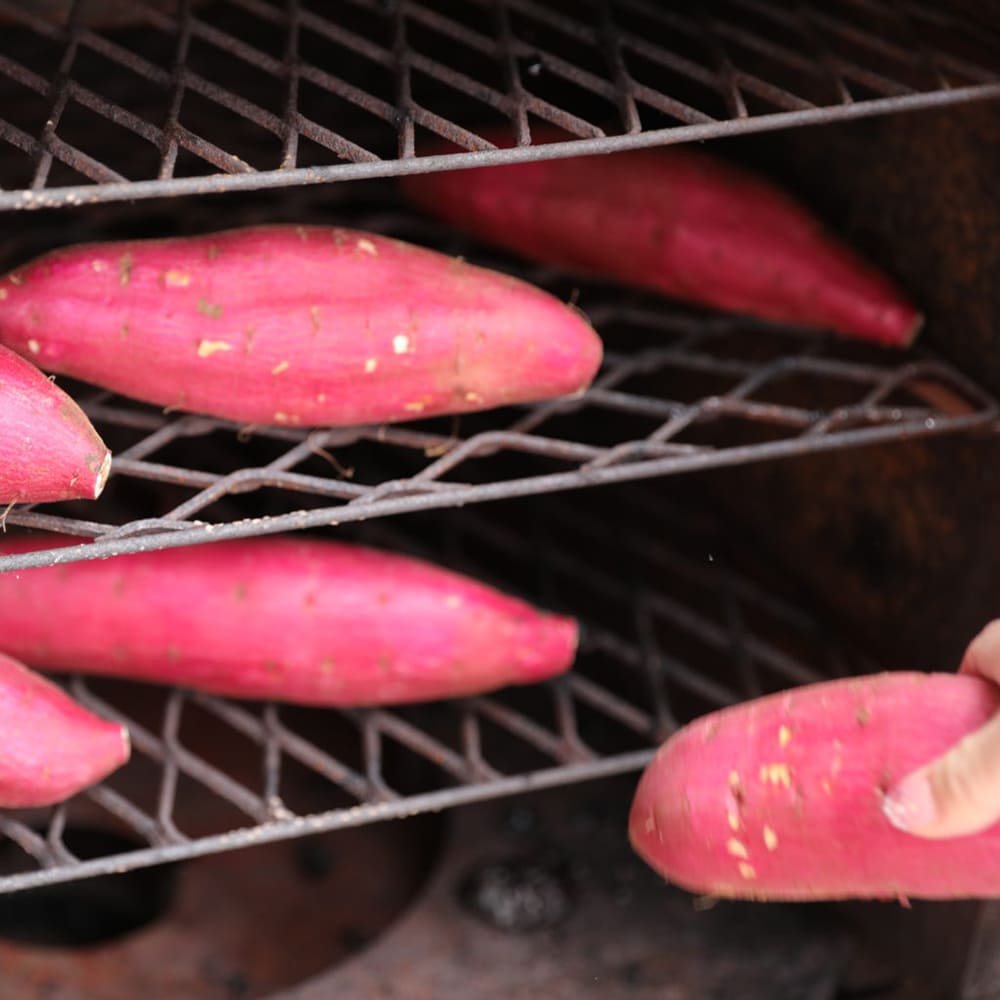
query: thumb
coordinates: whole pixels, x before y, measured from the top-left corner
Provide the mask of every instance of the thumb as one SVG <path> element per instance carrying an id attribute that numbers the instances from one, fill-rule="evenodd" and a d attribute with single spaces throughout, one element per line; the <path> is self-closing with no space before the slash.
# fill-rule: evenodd
<path id="1" fill-rule="evenodd" d="M 904 778 L 887 795 L 883 804 L 886 816 L 895 827 L 915 835 L 930 838 L 946 838 L 978 833 L 1000 820 L 1000 714 L 985 725 L 967 736 L 941 757 Z"/>

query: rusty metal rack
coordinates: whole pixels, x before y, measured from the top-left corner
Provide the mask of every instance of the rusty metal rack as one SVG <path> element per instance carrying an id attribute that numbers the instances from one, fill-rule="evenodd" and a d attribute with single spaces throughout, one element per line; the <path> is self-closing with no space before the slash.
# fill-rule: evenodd
<path id="1" fill-rule="evenodd" d="M 175 195 L 281 187 L 706 139 L 1000 97 L 1000 39 L 989 23 L 994 4 L 872 0 L 778 4 L 751 0 L 715 0 L 672 11 L 650 0 L 348 0 L 335 4 L 294 0 L 122 0 L 126 24 L 101 23 L 109 0 L 69 0 L 38 4 L 0 1 L 0 209 L 24 209 Z M 550 123 L 566 131 L 567 142 L 532 147 L 532 125 Z M 512 148 L 498 148 L 481 134 L 484 125 L 506 130 Z M 441 139 L 453 144 L 454 154 L 434 150 Z M 36 11 L 48 8 L 62 13 L 48 20 Z"/>
<path id="2" fill-rule="evenodd" d="M 245 705 L 203 695 L 121 682 L 72 679 L 69 689 L 85 706 L 128 724 L 134 745 L 133 761 L 101 784 L 54 809 L 0 813 L 0 892 L 130 869 L 639 769 L 676 725 L 714 707 L 819 678 L 863 671 L 869 667 L 783 595 L 782 589 L 747 576 L 740 567 L 760 561 L 722 538 L 703 510 L 672 510 L 638 483 L 608 496 L 595 493 L 375 522 L 359 537 L 424 556 L 518 591 L 552 608 L 578 612 L 584 623 L 578 662 L 566 677 L 546 684 L 417 708 L 348 711 Z M 73 857 L 71 832 L 83 826 L 118 831 L 128 847 L 101 856 Z M 633 533 L 606 530 L 612 514 Z"/>

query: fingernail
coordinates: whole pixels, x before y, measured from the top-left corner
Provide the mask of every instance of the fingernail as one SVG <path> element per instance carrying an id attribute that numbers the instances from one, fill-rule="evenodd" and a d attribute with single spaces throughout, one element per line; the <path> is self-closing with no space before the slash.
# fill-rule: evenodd
<path id="1" fill-rule="evenodd" d="M 918 771 L 907 776 L 886 794 L 883 803 L 883 810 L 892 825 L 905 832 L 916 832 L 931 826 L 937 819 L 937 810 L 932 791 L 926 773 Z"/>

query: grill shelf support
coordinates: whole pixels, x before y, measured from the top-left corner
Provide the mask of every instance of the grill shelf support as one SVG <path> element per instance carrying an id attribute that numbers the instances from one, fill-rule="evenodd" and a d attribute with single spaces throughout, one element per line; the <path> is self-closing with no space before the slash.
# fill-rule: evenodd
<path id="1" fill-rule="evenodd" d="M 979 14 L 946 11 L 933 2 L 870 0 L 782 5 L 749 0 L 714 0 L 689 13 L 667 10 L 648 0 L 513 0 L 458 3 L 447 0 L 349 0 L 337 5 L 269 0 L 132 4 L 134 27 L 91 26 L 88 0 L 74 0 L 64 24 L 46 20 L 12 0 L 0 0 L 7 44 L 0 40 L 0 211 L 315 184 L 702 140 L 1000 97 L 1000 43 L 983 3 Z M 566 130 L 566 143 L 531 146 L 531 123 L 541 121 Z M 498 149 L 477 131 L 485 120 L 509 128 L 513 149 Z M 431 138 L 454 143 L 455 154 L 427 155 Z M 118 145 L 133 150 L 132 156 L 109 155 Z"/>
<path id="2" fill-rule="evenodd" d="M 104 782 L 53 809 L 0 812 L 0 893 L 116 872 L 632 771 L 640 769 L 683 718 L 763 692 L 864 668 L 865 660 L 831 636 L 801 607 L 732 567 L 723 538 L 697 528 L 701 515 L 664 511 L 661 504 L 630 486 L 614 506 L 636 530 L 634 538 L 608 539 L 608 504 L 581 505 L 560 497 L 545 498 L 528 513 L 507 508 L 447 512 L 434 530 L 412 534 L 382 520 L 368 527 L 373 541 L 440 561 L 497 583 L 488 553 L 504 551 L 532 577 L 549 581 L 557 607 L 572 608 L 579 598 L 599 610 L 584 619 L 579 663 L 570 674 L 549 683 L 415 709 L 328 710 L 320 737 L 288 707 L 245 705 L 203 694 L 109 681 L 70 678 L 69 691 L 87 708 L 130 727 L 134 760 Z M 111 825 L 143 843 L 134 850 L 98 858 L 75 858 L 62 841 L 63 831 L 80 819 Z M 286 763 L 305 768 L 346 804 L 317 812 L 296 812 L 284 799 Z M 211 718 L 213 745 L 236 739 L 243 748 L 240 771 L 191 745 L 185 716 L 193 711 Z M 177 789 L 182 781 L 230 811 L 223 829 L 189 831 L 200 822 Z M 629 561 L 634 587 L 598 562 L 613 550 Z M 707 671 L 704 660 L 738 661 L 740 670 Z M 327 728 L 349 749 L 339 753 L 323 745 Z M 426 770 L 418 786 L 406 787 L 412 766 Z M 524 517 L 540 519 L 529 538 L 523 531 Z M 504 762 L 529 754 L 529 766 Z M 140 691 L 141 718 L 130 708 Z M 447 539 L 441 546 L 427 543 L 427 537 Z"/>

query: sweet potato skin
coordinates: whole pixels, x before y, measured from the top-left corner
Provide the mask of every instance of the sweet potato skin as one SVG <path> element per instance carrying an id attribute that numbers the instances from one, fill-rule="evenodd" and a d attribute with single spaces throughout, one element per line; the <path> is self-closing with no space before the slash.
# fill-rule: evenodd
<path id="1" fill-rule="evenodd" d="M 0 808 L 22 808 L 44 806 L 56 803 L 97 782 L 126 762 L 131 754 L 128 733 L 123 726 L 97 717 L 76 703 L 59 688 L 9 657 L 0 654 Z"/>
<path id="2" fill-rule="evenodd" d="M 179 685 L 226 695 L 332 706 L 378 705 L 430 700 L 482 692 L 510 684 L 531 682 L 567 670 L 575 654 L 578 627 L 571 619 L 545 613 L 468 578 L 408 557 L 325 540 L 289 537 L 270 537 L 179 548 L 0 575 L 0 648 L 39 668 L 65 668 Z M 0 553 L 22 552 L 43 546 L 67 544 L 65 539 L 31 537 L 0 541 Z"/>
<path id="3" fill-rule="evenodd" d="M 252 424 L 318 426 L 350 426 L 472 411 L 574 393 L 588 386 L 602 359 L 601 341 L 583 317 L 548 294 L 525 283 L 410 244 L 359 231 L 316 226 L 261 226 L 195 237 L 77 246 L 56 250 L 0 279 L 0 341 L 46 370 L 67 374 L 151 403 Z"/>
<path id="4" fill-rule="evenodd" d="M 112 456 L 86 416 L 73 400 L 33 365 L 7 349 L 0 347 L 0 506 L 15 502 L 44 502 L 74 499 L 95 499 L 102 491 L 110 470 Z"/>
<path id="5" fill-rule="evenodd" d="M 920 328 L 921 317 L 888 280 L 828 233 L 805 209 L 764 180 L 701 152 L 675 147 L 407 176 L 399 180 L 405 193 L 423 209 L 478 237 L 543 262 L 575 268 L 697 304 L 805 326 L 823 328 L 893 346 L 908 346 Z M 541 128 L 532 132 L 536 145 L 556 141 L 560 135 Z"/>
<path id="6" fill-rule="evenodd" d="M 630 814 L 629 834 L 637 853 L 665 877 L 694 892 L 723 897 L 776 900 L 917 897 L 938 899 L 1000 896 L 1000 824 L 974 836 L 938 841 L 917 838 L 895 829 L 883 813 L 884 795 L 896 782 L 989 720 L 1000 706 L 1000 694 L 992 684 L 971 676 L 900 672 L 812 685 L 708 715 L 685 727 L 665 743 L 641 779 Z"/>

